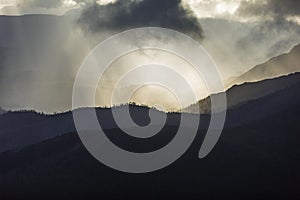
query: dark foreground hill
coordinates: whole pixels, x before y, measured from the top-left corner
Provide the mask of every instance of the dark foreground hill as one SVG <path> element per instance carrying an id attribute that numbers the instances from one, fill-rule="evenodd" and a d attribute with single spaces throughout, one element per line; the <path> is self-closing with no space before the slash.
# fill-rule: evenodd
<path id="1" fill-rule="evenodd" d="M 83 146 L 76 133 L 64 134 L 40 143 L 29 146 L 20 150 L 5 152 L 0 155 L 0 199 L 20 197 L 43 198 L 79 198 L 96 197 L 100 198 L 117 197 L 124 199 L 147 198 L 162 196 L 204 199 L 216 199 L 235 198 L 239 199 L 252 198 L 258 199 L 267 198 L 290 198 L 299 196 L 300 174 L 300 128 L 299 124 L 300 116 L 300 86 L 299 84 L 246 103 L 229 111 L 224 130 L 219 141 L 211 153 L 203 159 L 198 159 L 198 154 L 205 132 L 208 116 L 204 117 L 203 125 L 190 149 L 178 160 L 171 165 L 159 171 L 145 174 L 129 174 L 116 171 L 105 166 L 93 158 Z M 177 114 L 170 114 L 169 123 L 158 135 L 146 141 L 125 137 L 123 132 L 115 127 L 107 129 L 106 134 L 113 142 L 125 149 L 138 152 L 150 151 L 161 147 L 170 141 L 176 132 L 178 122 Z M 141 111 L 139 107 L 134 107 L 133 115 L 139 113 L 144 116 L 146 110 Z M 134 119 L 142 124 L 147 122 L 139 116 Z M 186 132 L 190 132 L 187 127 Z"/>
<path id="2" fill-rule="evenodd" d="M 251 197 L 261 198 L 282 196 L 287 198 L 299 194 L 298 188 L 300 180 L 300 152 L 299 145 L 300 141 L 298 119 L 294 120 L 298 113 L 282 113 L 281 115 L 254 125 L 224 130 L 222 137 L 213 151 L 209 156 L 201 160 L 197 158 L 199 149 L 204 133 L 200 132 L 194 143 L 184 156 L 170 166 L 157 172 L 146 174 L 128 174 L 115 171 L 103 165 L 96 160 L 86 151 L 75 133 L 63 135 L 36 145 L 31 146 L 17 152 L 8 152 L 0 155 L 1 199 L 8 197 L 37 197 L 41 198 L 48 197 L 72 197 L 76 198 L 97 197 L 143 198 L 160 196 L 185 197 L 200 197 L 204 199 L 221 199 L 225 197 L 238 197 L 242 198 Z M 176 128 L 168 127 L 165 133 L 171 133 Z M 117 134 L 119 130 L 112 130 L 107 133 Z"/>

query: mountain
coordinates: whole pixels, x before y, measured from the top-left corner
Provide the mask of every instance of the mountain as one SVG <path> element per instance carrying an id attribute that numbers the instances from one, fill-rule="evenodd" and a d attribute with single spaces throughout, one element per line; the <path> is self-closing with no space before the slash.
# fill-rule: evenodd
<path id="1" fill-rule="evenodd" d="M 73 132 L 76 132 L 73 120 L 72 112 L 68 112 L 54 115 L 47 115 L 41 114 L 31 111 L 19 111 L 17 112 L 8 112 L 4 115 L 0 115 L 0 152 L 22 148 L 29 145 L 38 143 L 47 139 L 60 135 Z M 269 80 L 265 80 L 257 83 L 249 83 L 234 87 L 227 92 L 228 104 L 229 113 L 235 113 L 234 110 L 254 100 L 260 99 L 274 95 L 270 101 L 279 97 L 278 92 L 289 91 L 288 88 L 300 87 L 300 73 L 295 74 L 291 75 Z M 227 116 L 227 120 L 230 121 L 231 126 L 236 126 L 242 123 L 249 123 L 259 119 L 260 111 L 253 108 L 247 110 L 247 115 L 243 115 L 243 119 L 239 117 L 239 113 Z M 118 127 L 113 119 L 111 109 L 104 109 L 98 108 L 97 111 L 98 119 L 104 129 L 113 129 Z M 205 115 L 201 115 L 201 124 L 200 128 L 206 127 L 209 121 L 210 117 L 208 114 L 210 109 L 210 99 L 208 98 L 197 104 L 193 105 L 186 109 L 185 111 L 193 112 L 193 106 L 200 106 Z M 148 115 L 149 108 L 135 106 L 131 106 L 131 115 L 138 124 L 143 124 L 149 120 Z M 169 120 L 167 121 L 169 126 L 176 126 L 180 115 L 179 113 L 170 113 L 168 116 Z M 271 106 L 266 112 L 266 116 L 274 112 L 279 109 L 282 105 L 277 105 L 276 108 Z M 266 109 L 267 107 L 274 104 L 269 103 L 266 105 L 262 102 Z M 121 106 L 113 109 L 127 109 Z M 158 115 L 163 113 L 157 111 Z M 240 120 L 248 120 L 248 122 Z M 190 116 L 193 117 L 192 113 Z M 260 108 L 261 106 L 256 107 Z"/>
<path id="2" fill-rule="evenodd" d="M 227 98 L 227 109 L 243 104 L 248 101 L 262 97 L 284 89 L 300 82 L 300 75 L 296 72 L 300 72 L 300 44 L 292 49 L 289 53 L 278 56 L 273 58 L 267 62 L 260 65 L 256 66 L 246 73 L 239 77 L 233 78 L 229 82 L 228 86 L 230 86 L 226 92 Z M 182 112 L 193 113 L 197 113 L 199 109 L 200 113 L 210 113 L 211 104 L 210 97 L 204 99 L 183 109 Z M 213 94 L 212 96 L 221 95 L 219 94 Z M 288 75 L 294 73 L 296 75 Z"/>
<path id="3" fill-rule="evenodd" d="M 264 80 L 262 81 L 251 83 L 245 83 L 240 85 L 236 85 L 226 91 L 227 101 L 227 110 L 235 107 L 240 106 L 252 100 L 258 99 L 263 97 L 269 95 L 296 85 L 299 85 L 300 81 L 300 73 L 296 73 L 277 78 Z M 183 112 L 196 113 L 199 107 L 200 113 L 210 113 L 211 104 L 210 103 L 210 97 L 202 100 L 195 104 L 191 105 L 183 110 Z M 217 96 L 221 94 L 215 94 L 212 96 Z"/>
<path id="4" fill-rule="evenodd" d="M 37 144 L 31 145 L 17 151 L 11 151 L 0 154 L 0 197 L 4 199 L 9 198 L 36 198 L 48 196 L 55 197 L 67 197 L 84 198 L 89 197 L 118 198 L 154 198 L 159 196 L 172 197 L 200 197 L 204 199 L 235 199 L 247 198 L 252 199 L 258 196 L 264 199 L 269 198 L 283 198 L 289 196 L 299 196 L 298 186 L 300 181 L 300 136 L 299 117 L 300 107 L 300 82 L 294 85 L 257 99 L 251 100 L 242 105 L 229 109 L 227 113 L 227 118 L 223 132 L 219 141 L 211 153 L 205 159 L 198 159 L 197 155 L 205 134 L 205 130 L 200 130 L 191 147 L 181 158 L 171 165 L 157 172 L 144 174 L 129 174 L 116 171 L 105 166 L 92 157 L 83 146 L 76 133 L 64 134 Z M 125 134 L 118 129 L 109 129 L 106 133 L 115 144 L 120 144 L 125 149 L 131 149 L 135 146 L 134 152 L 143 152 L 150 149 L 146 145 L 162 142 L 166 144 L 172 138 L 172 134 L 177 130 L 176 126 L 168 126 L 160 133 L 160 139 L 149 140 L 146 144 L 140 141 L 130 142 L 121 135 Z M 140 107 L 133 107 L 135 113 L 139 112 Z M 290 75 L 285 78 L 296 76 Z M 173 116 L 177 114 L 169 114 Z"/>
<path id="5" fill-rule="evenodd" d="M 290 74 L 296 72 L 300 72 L 300 44 L 296 46 L 288 53 L 275 57 L 264 63 L 256 66 L 244 74 L 238 77 L 233 79 L 229 85 L 229 86 L 246 82 L 254 82 L 277 77 Z"/>

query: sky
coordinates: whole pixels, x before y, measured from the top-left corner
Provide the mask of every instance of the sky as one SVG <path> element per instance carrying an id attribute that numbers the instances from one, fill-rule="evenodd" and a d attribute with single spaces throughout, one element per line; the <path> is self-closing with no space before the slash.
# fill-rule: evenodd
<path id="1" fill-rule="evenodd" d="M 182 0 L 183 4 L 191 9 L 198 18 L 222 18 L 241 21 L 256 21 L 264 19 L 265 20 L 271 20 L 275 18 L 280 18 L 300 24 L 299 9 L 300 2 L 296 0 L 287 0 L 283 2 L 280 0 Z M 118 0 L 50 0 L 52 1 L 44 0 L 0 0 L 0 14 L 5 15 L 41 14 L 47 14 L 62 15 L 71 10 L 85 7 L 86 6 L 95 2 L 99 5 L 104 5 L 116 2 Z"/>
<path id="2" fill-rule="evenodd" d="M 300 1 L 294 0 L 228 0 L 124 0 L 117 1 L 100 0 L 0 0 L 0 15 L 16 16 L 9 18 L 0 16 L 0 75 L 0 107 L 11 109 L 32 109 L 50 113 L 63 111 L 71 109 L 72 88 L 77 70 L 90 50 L 100 42 L 112 35 L 133 28 L 147 26 L 155 26 L 173 29 L 186 34 L 199 42 L 208 52 L 218 66 L 224 82 L 249 70 L 256 65 L 264 62 L 273 57 L 289 51 L 300 42 Z M 114 75 L 108 75 L 98 98 L 99 105 L 108 105 L 106 94 L 110 94 L 111 89 L 116 80 L 113 79 Z M 135 100 L 148 104 L 141 96 L 148 96 L 136 94 Z M 199 87 L 199 99 L 204 98 L 207 94 Z M 122 67 L 115 67 L 115 71 L 111 70 L 111 74 L 119 74 Z M 133 86 L 129 85 L 119 90 L 124 91 Z M 161 90 L 157 90 L 157 96 L 161 95 Z M 188 71 L 186 66 L 181 66 L 184 70 Z M 41 14 L 31 16 L 28 14 Z M 156 101 L 151 98 L 151 103 Z M 149 91 L 154 92 L 151 87 Z"/>

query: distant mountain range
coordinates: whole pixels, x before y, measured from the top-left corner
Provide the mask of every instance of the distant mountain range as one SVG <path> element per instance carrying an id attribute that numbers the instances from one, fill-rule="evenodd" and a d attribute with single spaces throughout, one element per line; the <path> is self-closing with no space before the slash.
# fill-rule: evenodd
<path id="1" fill-rule="evenodd" d="M 278 56 L 271 59 L 265 63 L 256 66 L 241 76 L 231 79 L 227 85 L 231 87 L 226 91 L 227 99 L 227 108 L 229 109 L 243 104 L 251 100 L 257 99 L 265 96 L 292 86 L 300 82 L 300 75 L 296 72 L 300 72 L 300 44 L 292 49 L 289 53 Z M 200 113 L 210 113 L 211 104 L 210 97 L 204 99 L 183 109 L 182 111 L 190 113 L 196 113 L 200 110 Z M 287 75 L 295 73 L 295 76 L 287 76 Z M 213 94 L 212 96 L 221 95 L 219 94 Z"/>
<path id="2" fill-rule="evenodd" d="M 246 124 L 253 123 L 268 117 L 276 113 L 291 109 L 292 106 L 297 106 L 300 101 L 300 73 L 256 83 L 250 83 L 234 87 L 228 91 L 229 107 L 228 105 L 226 127 L 237 127 Z M 9 112 L 4 115 L 0 115 L 0 152 L 21 148 L 28 145 L 37 143 L 50 138 L 67 133 L 76 132 L 73 120 L 72 112 L 63 113 L 54 115 L 46 115 L 40 114 L 30 111 Z M 112 117 L 111 109 L 105 109 L 97 108 L 97 114 L 100 122 L 103 128 L 107 130 L 118 128 Z M 131 115 L 135 120 L 141 124 L 147 124 L 149 108 L 136 106 L 131 106 Z M 168 113 L 168 126 L 174 126 L 178 125 L 179 113 Z M 200 129 L 204 129 L 207 125 L 210 119 L 209 112 L 202 112 L 205 114 L 201 116 L 201 125 Z M 121 106 L 113 109 L 127 109 Z M 158 115 L 162 112 L 156 111 Z M 205 107 L 208 111 L 210 107 Z M 206 106 L 210 105 L 207 102 Z M 209 101 L 209 99 L 204 101 Z"/>
<path id="3" fill-rule="evenodd" d="M 287 75 L 291 73 L 300 72 L 300 44 L 296 46 L 288 53 L 275 57 L 264 63 L 256 66 L 252 68 L 252 69 L 240 76 L 235 78 L 232 78 L 227 85 L 230 86 L 247 82 L 255 82 L 267 79 L 278 77 L 285 75 Z"/>

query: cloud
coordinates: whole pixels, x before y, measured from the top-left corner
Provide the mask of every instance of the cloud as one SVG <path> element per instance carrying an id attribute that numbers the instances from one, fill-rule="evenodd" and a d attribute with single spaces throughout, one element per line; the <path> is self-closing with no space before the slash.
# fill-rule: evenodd
<path id="1" fill-rule="evenodd" d="M 17 5 L 24 7 L 34 8 L 38 7 L 39 8 L 57 8 L 63 5 L 64 0 L 17 0 Z"/>
<path id="2" fill-rule="evenodd" d="M 202 29 L 197 19 L 192 11 L 182 5 L 180 0 L 121 0 L 105 5 L 100 5 L 97 3 L 93 3 L 87 4 L 86 8 L 83 11 L 78 21 L 79 23 L 85 30 L 93 33 L 107 30 L 114 31 L 120 31 L 135 28 L 149 26 L 154 26 L 172 29 L 183 32 L 197 39 L 201 39 L 203 36 Z"/>
<path id="3" fill-rule="evenodd" d="M 264 1 L 242 1 L 239 8 L 237 13 L 242 16 L 259 16 L 272 19 L 274 21 L 285 21 L 288 17 L 295 16 L 300 16 L 300 1 L 298 0 L 284 0 L 286 1 L 278 0 L 266 0 Z"/>

